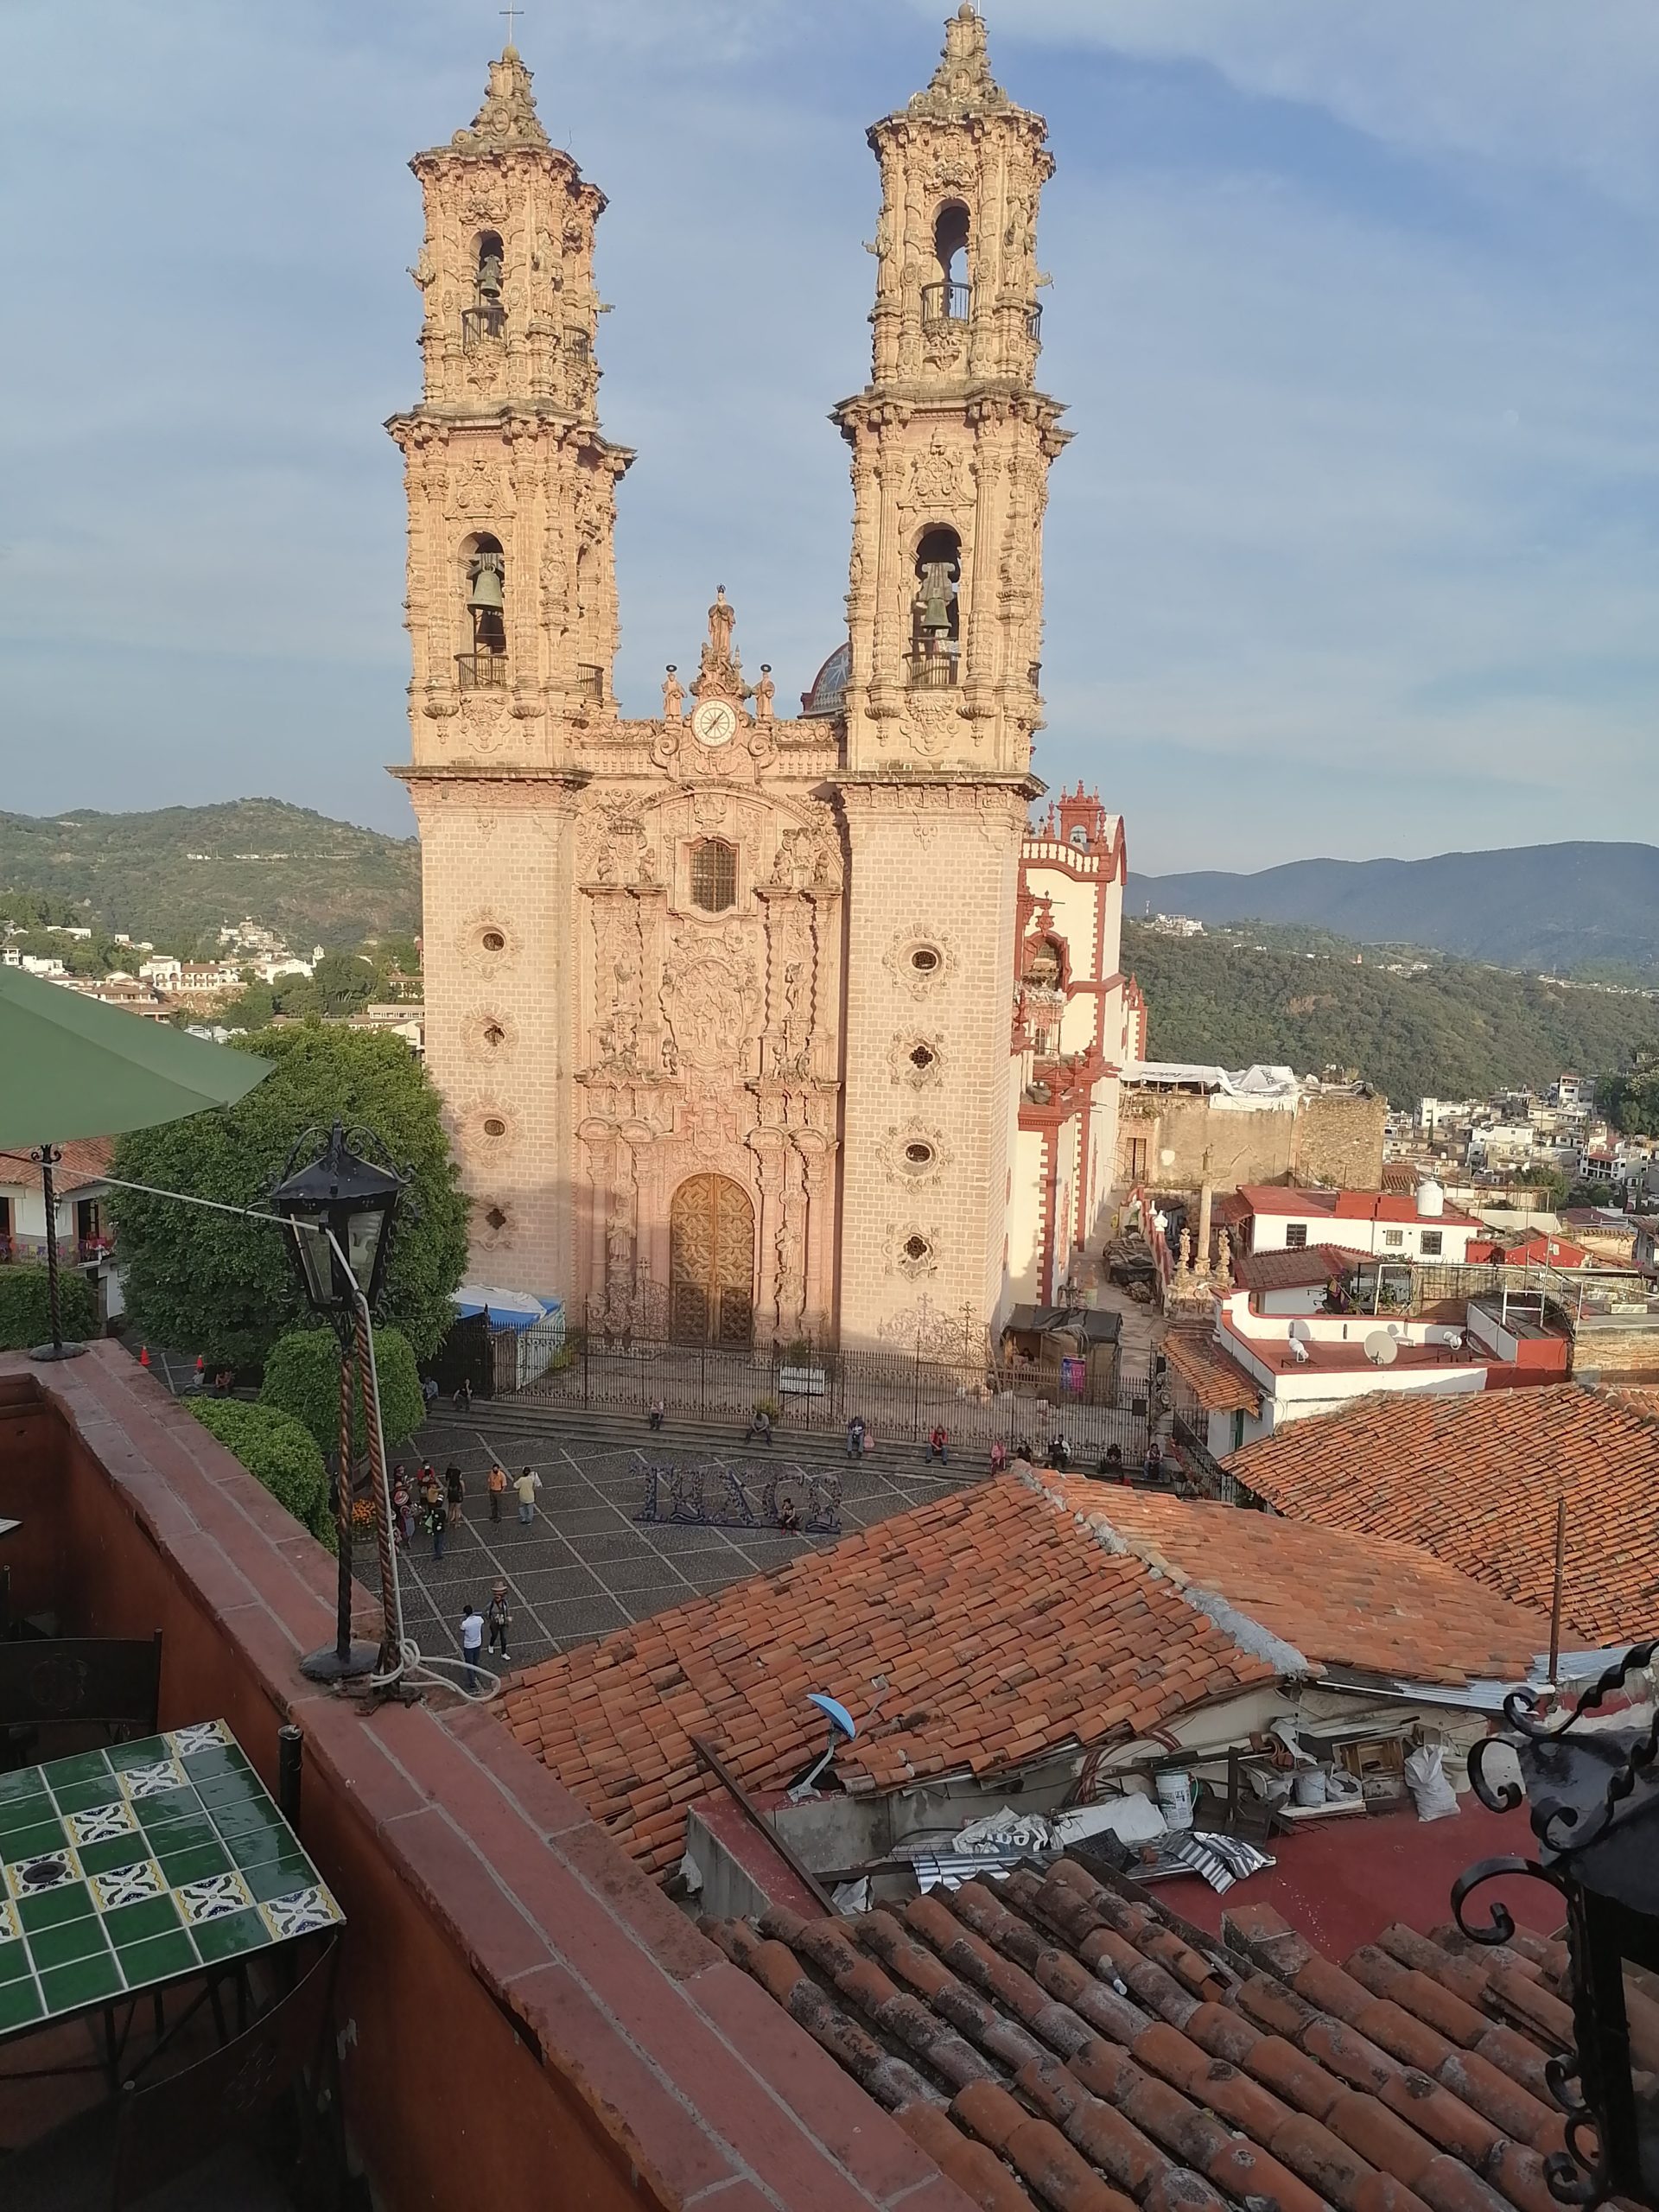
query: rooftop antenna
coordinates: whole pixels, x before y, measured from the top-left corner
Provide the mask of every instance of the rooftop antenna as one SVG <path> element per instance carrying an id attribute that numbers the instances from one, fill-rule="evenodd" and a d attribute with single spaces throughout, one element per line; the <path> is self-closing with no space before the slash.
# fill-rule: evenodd
<path id="1" fill-rule="evenodd" d="M 808 1693 L 808 1701 L 817 1707 L 830 1722 L 828 1743 L 822 1754 L 788 1786 L 786 1795 L 794 1802 L 814 1792 L 818 1780 L 830 1770 L 841 1741 L 851 1742 L 857 1734 L 856 1724 L 845 1707 L 826 1693 Z"/>
<path id="2" fill-rule="evenodd" d="M 1553 1687 L 1557 1681 L 1563 1591 L 1567 1517 L 1567 1502 L 1564 1491 L 1558 1498 L 1556 1516 L 1548 1673 L 1548 1681 Z"/>

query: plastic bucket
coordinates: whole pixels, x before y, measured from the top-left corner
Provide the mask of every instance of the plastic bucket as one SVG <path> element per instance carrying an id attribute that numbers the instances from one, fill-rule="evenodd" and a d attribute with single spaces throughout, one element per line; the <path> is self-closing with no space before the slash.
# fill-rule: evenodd
<path id="1" fill-rule="evenodd" d="M 1185 1771 L 1173 1770 L 1158 1774 L 1155 1778 L 1156 1796 L 1167 1827 L 1172 1830 L 1190 1828 L 1192 1825 L 1193 1811 L 1192 1783 L 1191 1775 Z"/>
<path id="2" fill-rule="evenodd" d="M 1298 1769 L 1294 1775 L 1292 1792 L 1294 1804 L 1301 1807 L 1313 1807 L 1324 1805 L 1327 1800 L 1326 1777 L 1323 1770 L 1317 1767 Z"/>

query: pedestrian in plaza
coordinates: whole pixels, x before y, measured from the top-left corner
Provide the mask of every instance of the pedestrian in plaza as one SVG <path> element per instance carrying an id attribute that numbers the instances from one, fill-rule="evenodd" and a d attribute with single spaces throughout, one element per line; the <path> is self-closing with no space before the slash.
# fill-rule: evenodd
<path id="1" fill-rule="evenodd" d="M 659 1431 L 663 1427 L 665 1412 L 664 1402 L 660 1395 L 653 1400 L 649 1409 L 649 1427 L 653 1431 Z"/>
<path id="2" fill-rule="evenodd" d="M 485 1630 L 484 1618 L 469 1599 L 464 1606 L 461 1626 L 462 1655 L 467 1667 L 467 1688 L 472 1691 L 479 1690 L 481 1681 L 480 1669 Z"/>
<path id="3" fill-rule="evenodd" d="M 847 1457 L 850 1459 L 858 1459 L 862 1456 L 865 1424 L 861 1417 L 855 1415 L 847 1422 Z"/>
<path id="4" fill-rule="evenodd" d="M 429 1414 L 439 1395 L 439 1387 L 435 1377 L 429 1374 L 422 1379 L 422 1392 L 424 1404 Z"/>
<path id="5" fill-rule="evenodd" d="M 498 1461 L 491 1465 L 486 1479 L 490 1521 L 499 1523 L 503 1498 L 509 1486 L 509 1479 L 505 1470 Z"/>
<path id="6" fill-rule="evenodd" d="M 522 1469 L 516 1485 L 519 1522 L 527 1526 L 534 1519 L 536 1496 L 542 1485 L 539 1475 L 528 1465 Z"/>
<path id="7" fill-rule="evenodd" d="M 453 1529 L 462 1522 L 465 1483 L 461 1470 L 456 1463 L 452 1462 L 446 1467 L 445 1485 L 448 1526 Z"/>
<path id="8" fill-rule="evenodd" d="M 421 1526 L 431 1539 L 433 1561 L 442 1560 L 447 1523 L 447 1514 L 443 1496 L 433 1471 L 429 1467 L 423 1471 L 421 1500 L 422 1508 Z"/>
<path id="9" fill-rule="evenodd" d="M 948 1434 L 943 1424 L 936 1423 L 928 1436 L 925 1462 L 931 1465 L 936 1456 L 942 1465 L 948 1464 Z"/>
<path id="10" fill-rule="evenodd" d="M 473 1387 L 469 1376 L 464 1375 L 454 1395 L 453 1402 L 455 1411 L 463 1414 L 470 1414 L 473 1399 Z"/>
<path id="11" fill-rule="evenodd" d="M 989 1459 L 990 1471 L 993 1475 L 999 1474 L 1006 1469 L 1008 1456 L 1007 1447 L 1001 1439 L 993 1440 L 990 1448 Z"/>
<path id="12" fill-rule="evenodd" d="M 510 1665 L 509 1642 L 512 1618 L 505 1581 L 499 1580 L 494 1583 L 486 1616 L 489 1649 L 493 1658 L 498 1651 L 504 1669 Z"/>
<path id="13" fill-rule="evenodd" d="M 1115 1443 L 1108 1446 L 1103 1455 L 1097 1463 L 1096 1471 L 1097 1478 L 1122 1484 L 1127 1479 L 1121 1446 Z"/>
<path id="14" fill-rule="evenodd" d="M 206 1388 L 206 1367 L 205 1356 L 199 1352 L 194 1363 L 194 1376 L 193 1388 L 199 1392 Z"/>
<path id="15" fill-rule="evenodd" d="M 410 1494 L 404 1467 L 399 1462 L 393 1467 L 391 1485 L 391 1495 L 394 1537 L 398 1549 L 408 1551 L 410 1535 Z"/>

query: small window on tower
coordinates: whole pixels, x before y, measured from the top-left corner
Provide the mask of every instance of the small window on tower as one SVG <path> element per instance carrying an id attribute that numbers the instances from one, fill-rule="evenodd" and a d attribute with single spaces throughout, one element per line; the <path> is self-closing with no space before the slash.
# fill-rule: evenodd
<path id="1" fill-rule="evenodd" d="M 1069 834 L 1069 842 L 1073 848 L 1082 850 L 1088 849 L 1090 841 L 1087 829 L 1081 825 L 1073 828 Z"/>
<path id="2" fill-rule="evenodd" d="M 734 906 L 736 896 L 736 848 L 720 840 L 706 840 L 694 848 L 691 856 L 690 887 L 693 904 L 703 912 L 720 912 Z"/>
<path id="3" fill-rule="evenodd" d="M 925 532 L 918 547 L 914 566 L 917 587 L 912 603 L 912 641 L 909 662 L 910 686 L 918 689 L 949 688 L 958 681 L 960 626 L 959 587 L 962 571 L 960 539 L 954 530 L 938 528 Z"/>

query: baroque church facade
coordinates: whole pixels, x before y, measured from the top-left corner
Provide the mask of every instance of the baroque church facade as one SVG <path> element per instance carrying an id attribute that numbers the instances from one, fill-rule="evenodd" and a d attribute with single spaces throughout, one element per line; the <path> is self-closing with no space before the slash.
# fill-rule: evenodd
<path id="1" fill-rule="evenodd" d="M 786 719 L 767 664 L 747 676 L 725 591 L 716 590 L 696 672 L 669 666 L 658 714 L 625 718 L 612 690 L 619 621 L 613 550 L 618 489 L 635 456 L 598 425 L 594 230 L 605 198 L 545 137 L 520 56 L 505 48 L 474 124 L 411 163 L 425 196 L 422 402 L 388 424 L 406 463 L 412 760 L 404 769 L 423 841 L 427 1051 L 472 1199 L 473 1272 L 480 1281 L 563 1296 L 569 1316 L 605 1339 L 978 1348 L 1017 1299 L 1052 1300 L 1104 1210 L 1116 1142 L 1116 1068 L 1144 1048 L 1141 1010 L 1116 969 L 1125 855 L 1121 823 L 1078 787 L 1033 827 L 1042 629 L 1041 545 L 1049 466 L 1067 441 L 1059 406 L 1039 389 L 1038 200 L 1052 168 L 1042 119 L 1013 105 L 991 77 L 982 21 L 964 3 L 930 86 L 868 132 L 881 177 L 871 381 L 834 411 L 849 454 L 855 508 L 844 640 Z"/>

